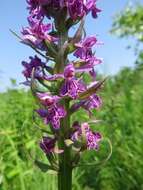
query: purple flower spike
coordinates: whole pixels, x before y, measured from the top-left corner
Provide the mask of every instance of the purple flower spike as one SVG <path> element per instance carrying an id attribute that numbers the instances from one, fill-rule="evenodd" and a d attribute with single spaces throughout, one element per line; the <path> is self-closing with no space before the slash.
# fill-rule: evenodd
<path id="1" fill-rule="evenodd" d="M 48 170 L 46 168 L 59 172 L 62 177 L 64 171 L 68 171 L 68 167 L 73 168 L 77 166 L 83 151 L 88 150 L 98 150 L 99 144 L 102 138 L 100 133 L 92 131 L 89 125 L 90 122 L 81 124 L 80 121 L 75 121 L 72 126 L 70 125 L 75 116 L 75 112 L 80 111 L 80 109 L 84 109 L 85 114 L 89 114 L 89 119 L 94 110 L 92 109 L 97 109 L 101 106 L 102 102 L 99 96 L 96 94 L 101 87 L 105 80 L 101 81 L 96 81 L 96 73 L 95 66 L 103 62 L 95 55 L 93 47 L 99 45 L 96 36 L 84 37 L 84 25 L 86 20 L 86 16 L 90 13 L 94 19 L 100 11 L 97 7 L 97 0 L 26 0 L 29 14 L 27 19 L 29 24 L 27 27 L 23 27 L 21 32 L 22 36 L 20 41 L 32 48 L 40 57 L 30 57 L 30 62 L 22 61 L 23 68 L 23 74 L 26 80 L 23 84 L 27 85 L 31 87 L 32 95 L 36 98 L 36 102 L 39 107 L 35 109 L 36 114 L 49 129 L 40 131 L 44 134 L 39 144 L 40 147 L 48 159 L 48 165 L 41 162 L 37 163 L 41 169 Z M 61 177 L 58 178 L 61 189 L 71 185 Z M 73 26 L 75 26 L 76 30 L 73 34 L 70 35 L 70 31 Z M 63 155 L 56 156 L 55 153 L 64 153 Z M 72 177 L 71 173 L 67 172 L 68 178 Z M 98 121 L 90 121 L 94 123 Z M 67 159 L 63 159 L 66 155 Z M 63 172 L 63 165 L 65 168 Z"/>

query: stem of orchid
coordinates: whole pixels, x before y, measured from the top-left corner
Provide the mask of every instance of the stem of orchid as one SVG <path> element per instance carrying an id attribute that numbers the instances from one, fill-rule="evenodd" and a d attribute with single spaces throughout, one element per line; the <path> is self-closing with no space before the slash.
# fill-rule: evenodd
<path id="1" fill-rule="evenodd" d="M 67 113 L 65 118 L 62 119 L 61 124 L 60 136 L 58 141 L 59 145 L 59 148 L 64 150 L 65 151 L 61 154 L 59 154 L 59 163 L 58 182 L 58 190 L 71 190 L 72 188 L 72 175 L 71 156 L 71 148 L 66 146 L 65 144 L 65 140 L 70 137 L 69 136 L 70 122 L 69 105 L 70 103 L 68 99 L 64 99 L 63 102 L 64 107 Z M 67 55 L 66 57 L 65 52 L 64 45 L 68 38 L 68 31 L 63 27 L 66 19 L 66 14 L 65 12 L 63 18 L 59 23 L 59 33 L 60 33 L 59 37 L 59 41 L 58 45 L 59 49 L 59 52 L 57 52 L 56 64 L 54 70 L 55 73 L 58 73 L 63 72 L 64 68 L 65 65 L 67 60 Z"/>
<path id="2" fill-rule="evenodd" d="M 68 38 L 68 34 L 67 31 L 65 32 L 60 34 L 59 45 L 58 43 L 59 48 L 59 52 L 57 53 L 56 64 L 54 70 L 55 73 L 59 73 L 63 71 L 65 64 L 67 58 L 65 57 L 64 56 L 64 44 Z"/>
<path id="3" fill-rule="evenodd" d="M 69 134 L 68 133 L 70 126 L 70 115 L 68 114 L 69 106 L 69 101 L 67 100 L 65 100 L 65 108 L 67 112 L 67 116 L 63 119 L 61 123 L 61 127 L 62 131 L 61 132 L 61 136 L 59 141 L 59 145 L 64 151 L 63 153 L 59 155 L 59 165 L 58 182 L 58 190 L 71 190 L 72 188 L 72 174 L 71 157 L 71 151 L 70 147 L 67 147 L 64 142 L 66 138 L 67 138 Z"/>

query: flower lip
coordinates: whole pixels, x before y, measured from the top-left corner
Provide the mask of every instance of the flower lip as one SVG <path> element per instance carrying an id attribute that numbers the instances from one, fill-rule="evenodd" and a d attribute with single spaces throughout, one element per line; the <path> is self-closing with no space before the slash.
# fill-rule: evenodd
<path id="1" fill-rule="evenodd" d="M 75 74 L 75 69 L 73 65 L 73 63 L 71 63 L 67 65 L 64 70 L 64 77 L 67 78 L 72 78 Z"/>
<path id="2" fill-rule="evenodd" d="M 45 124 L 51 124 L 52 128 L 53 126 L 53 129 L 57 130 L 60 129 L 60 119 L 65 117 L 66 116 L 66 112 L 62 106 L 57 104 L 55 104 L 45 109 L 39 109 L 35 111 L 39 114 L 39 115 L 42 119 L 43 118 Z"/>
<path id="3" fill-rule="evenodd" d="M 30 61 L 29 63 L 25 61 L 22 62 L 23 68 L 24 66 L 24 71 L 22 72 L 23 74 L 26 78 L 30 78 L 31 76 L 31 74 L 34 67 L 35 69 L 35 76 L 36 78 L 42 76 L 40 75 L 41 71 L 41 68 L 45 65 L 41 60 L 41 59 L 36 56 L 34 57 L 30 57 Z"/>
<path id="4" fill-rule="evenodd" d="M 97 43 L 97 39 L 95 36 L 91 36 L 86 38 L 80 42 L 76 43 L 75 46 L 79 48 L 90 48 L 96 44 Z"/>
<path id="5" fill-rule="evenodd" d="M 56 104 L 60 99 L 60 97 L 58 96 L 52 96 L 48 93 L 37 93 L 37 96 L 43 105 L 48 106 L 49 106 Z"/>
<path id="6" fill-rule="evenodd" d="M 74 78 L 71 78 L 67 80 L 65 80 L 64 84 L 62 86 L 60 91 L 60 95 L 61 97 L 68 96 L 72 98 L 72 99 L 76 99 L 78 96 L 78 94 L 85 91 L 85 85 L 79 80 L 73 77 Z"/>
<path id="7" fill-rule="evenodd" d="M 77 141 L 81 142 L 81 143 L 84 148 L 87 147 L 85 148 L 89 150 L 93 149 L 98 150 L 99 145 L 97 144 L 101 141 L 102 137 L 100 133 L 98 132 L 93 132 L 90 128 L 88 123 L 85 123 L 81 124 L 81 126 L 74 127 L 74 131 L 71 137 L 72 141 L 76 142 Z"/>

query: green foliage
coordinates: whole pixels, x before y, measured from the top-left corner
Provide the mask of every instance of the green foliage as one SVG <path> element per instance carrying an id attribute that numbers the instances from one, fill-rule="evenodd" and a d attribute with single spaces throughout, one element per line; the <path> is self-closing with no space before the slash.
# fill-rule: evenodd
<path id="1" fill-rule="evenodd" d="M 130 5 L 126 7 L 123 11 L 116 15 L 115 19 L 114 20 L 113 25 L 112 32 L 114 32 L 118 35 L 122 37 L 127 37 L 129 36 L 134 37 L 139 41 L 143 42 L 143 34 L 142 36 L 143 28 L 143 21 L 142 23 L 143 17 L 143 6 L 139 4 L 135 5 L 137 6 L 132 6 Z"/>
<path id="2" fill-rule="evenodd" d="M 0 143 L 1 144 L 0 149 L 0 190 L 9 190 L 7 189 L 16 190 L 32 190 L 30 189 L 38 190 L 40 189 L 47 190 L 47 183 L 50 190 L 56 190 L 54 184 L 56 183 L 55 176 L 51 176 L 43 174 L 34 164 L 34 158 L 41 153 L 38 148 L 38 141 L 40 133 L 36 133 L 36 128 L 33 123 L 32 119 L 32 115 L 34 107 L 34 101 L 29 93 L 22 90 L 9 90 L 5 93 L 0 94 Z"/>
<path id="3" fill-rule="evenodd" d="M 103 106 L 101 110 L 95 112 L 96 118 L 104 120 L 101 123 L 93 124 L 94 129 L 102 132 L 103 138 L 107 137 L 112 141 L 113 151 L 111 158 L 108 162 L 100 165 L 87 166 L 83 166 L 75 170 L 74 175 L 73 190 L 78 190 L 83 189 L 88 190 L 92 190 L 96 189 L 101 190 L 121 190 L 119 189 L 139 190 L 143 189 L 143 160 L 142 162 L 143 154 L 142 148 L 143 140 L 143 108 L 142 104 L 143 100 L 143 90 L 142 86 L 143 76 L 143 65 L 139 65 L 133 70 L 127 68 L 123 69 L 119 74 L 107 80 L 104 89 L 101 93 L 103 100 Z M 38 146 L 38 143 L 41 133 L 36 126 L 32 118 L 35 103 L 30 93 L 23 90 L 9 90 L 5 93 L 1 93 L 0 96 L 0 147 L 0 190 L 10 190 L 56 190 L 56 176 L 53 174 L 43 173 L 36 166 L 34 163 L 35 158 L 48 164 L 46 159 L 41 152 Z M 109 149 L 109 145 L 105 142 L 101 144 L 100 152 L 85 152 L 81 163 L 98 163 L 108 155 Z M 84 121 L 88 119 L 87 114 L 83 111 L 79 111 L 77 115 L 73 115 L 73 120 L 79 119 Z"/>
<path id="4" fill-rule="evenodd" d="M 115 16 L 112 27 L 111 32 L 119 37 L 124 38 L 129 38 L 134 39 L 136 43 L 135 48 L 135 52 L 137 55 L 137 59 L 136 63 L 140 64 L 141 63 L 143 62 L 143 52 L 142 48 L 143 38 L 143 5 L 138 3 L 130 5 L 129 5 L 123 10 Z M 129 49 L 131 44 L 127 44 L 129 45 Z"/>
<path id="5" fill-rule="evenodd" d="M 143 76 L 143 65 L 138 65 L 134 71 L 128 68 L 123 69 L 118 75 L 108 81 L 105 92 L 103 95 L 105 99 L 104 100 L 104 106 L 102 112 L 98 114 L 104 121 L 104 125 L 100 125 L 99 131 L 103 129 L 103 133 L 111 139 L 113 147 L 113 151 L 111 159 L 107 163 L 104 167 L 102 166 L 97 168 L 93 167 L 87 170 L 86 174 L 84 180 L 83 178 L 83 184 L 89 184 L 92 188 L 104 190 L 127 189 L 139 189 L 137 190 L 143 189 L 143 175 L 142 177 L 143 169 L 143 163 L 142 159 L 143 155 L 142 147 L 143 141 L 142 137 L 143 135 L 143 117 L 142 119 L 143 111 L 143 105 L 142 107 L 143 99 L 143 90 L 142 86 Z M 101 149 L 98 153 L 104 155 L 104 154 Z"/>

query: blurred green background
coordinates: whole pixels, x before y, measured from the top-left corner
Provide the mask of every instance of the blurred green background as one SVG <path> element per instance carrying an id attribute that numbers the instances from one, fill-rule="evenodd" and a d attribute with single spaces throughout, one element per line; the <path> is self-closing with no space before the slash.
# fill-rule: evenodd
<path id="1" fill-rule="evenodd" d="M 104 137 L 108 137 L 112 141 L 113 151 L 112 155 L 109 161 L 103 165 L 94 166 L 83 166 L 74 170 L 73 190 L 139 190 L 143 190 L 143 47 L 143 7 L 137 3 L 136 7 L 129 6 L 114 18 L 111 33 L 121 38 L 129 38 L 134 39 L 135 43 L 132 45 L 128 44 L 128 48 L 132 48 L 136 55 L 137 59 L 134 68 L 124 68 L 114 76 L 109 77 L 100 93 L 103 98 L 103 106 L 99 111 L 95 111 L 96 118 L 101 119 L 102 122 L 94 126 L 95 130 L 101 131 Z M 42 173 L 33 163 L 35 158 L 45 159 L 38 146 L 38 141 L 42 134 L 33 121 L 33 111 L 36 107 L 33 99 L 31 93 L 23 89 L 17 90 L 15 80 L 11 80 L 13 86 L 6 91 L 7 92 L 0 93 L 0 172 L 0 190 L 56 190 L 56 177 L 54 174 Z M 99 152 L 86 152 L 84 158 L 87 162 L 103 160 L 108 153 L 109 147 L 104 143 L 102 143 Z M 74 117 L 83 120 L 87 120 L 87 115 L 83 112 L 79 111 Z"/>

